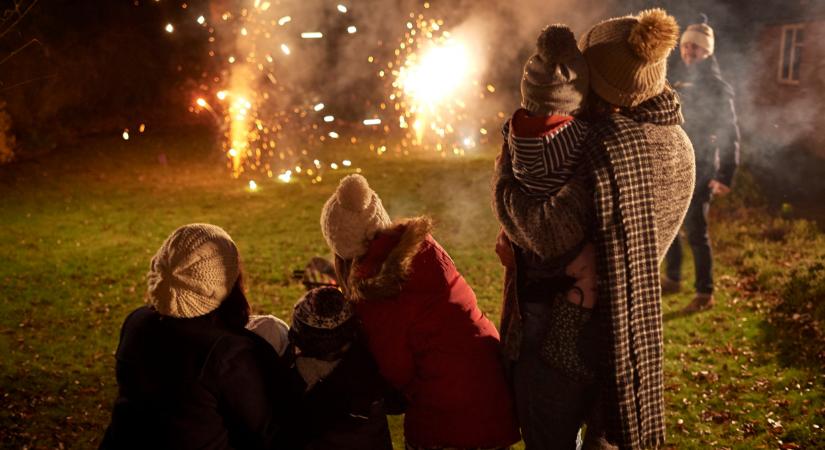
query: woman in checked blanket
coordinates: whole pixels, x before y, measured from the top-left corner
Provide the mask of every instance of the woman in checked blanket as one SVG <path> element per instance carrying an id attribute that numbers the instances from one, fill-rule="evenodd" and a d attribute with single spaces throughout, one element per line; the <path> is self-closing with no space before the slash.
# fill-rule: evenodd
<path id="1" fill-rule="evenodd" d="M 665 82 L 666 59 L 679 37 L 676 21 L 659 8 L 599 22 L 577 44 L 568 28 L 556 25 L 545 28 L 538 39 L 537 51 L 527 62 L 522 80 L 522 106 L 504 126 L 505 141 L 494 174 L 494 208 L 503 229 L 495 248 L 506 268 L 501 334 L 523 436 L 528 449 L 574 449 L 579 428 L 587 420 L 586 448 L 642 448 L 659 446 L 664 440 L 661 318 L 658 265 L 676 232 L 690 200 L 695 171 L 692 146 L 680 126 L 682 118 L 677 97 Z M 589 122 L 580 120 L 584 111 Z"/>

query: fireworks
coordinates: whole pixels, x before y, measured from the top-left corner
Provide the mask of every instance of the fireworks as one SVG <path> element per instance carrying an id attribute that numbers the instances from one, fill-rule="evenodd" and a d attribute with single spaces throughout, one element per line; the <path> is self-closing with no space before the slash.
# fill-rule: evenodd
<path id="1" fill-rule="evenodd" d="M 420 147 L 427 146 L 443 154 L 451 148 L 453 154 L 463 155 L 466 149 L 475 148 L 475 137 L 457 134 L 457 127 L 475 130 L 480 129 L 473 121 L 468 113 L 468 103 L 477 96 L 479 69 L 475 63 L 477 59 L 465 42 L 444 29 L 444 21 L 440 19 L 427 19 L 423 14 L 411 15 L 406 25 L 407 31 L 395 51 L 395 60 L 385 64 L 393 77 L 392 92 L 387 98 L 392 104 L 390 110 L 398 113 L 398 127 L 406 132 L 401 144 Z M 377 75 L 382 78 L 386 75 L 382 68 Z M 487 89 L 490 93 L 494 92 L 494 87 L 488 84 Z"/>
<path id="2" fill-rule="evenodd" d="M 360 39 L 370 32 L 370 23 L 346 23 L 352 18 L 349 5 L 332 3 L 324 6 L 340 14 L 343 22 L 332 28 L 295 16 L 296 10 L 281 2 L 246 0 L 242 2 L 216 2 L 207 16 L 193 10 L 189 19 L 175 23 L 198 28 L 208 43 L 208 53 L 217 68 L 214 73 L 204 73 L 198 93 L 192 96 L 191 111 L 208 113 L 220 127 L 228 167 L 236 179 L 245 174 L 250 192 L 259 189 L 259 183 L 247 177 L 255 173 L 289 183 L 299 177 L 320 183 L 325 170 L 356 170 L 349 158 L 327 163 L 318 158 L 323 144 L 336 142 L 334 150 L 368 149 L 378 155 L 393 151 L 406 154 L 413 147 L 460 155 L 484 141 L 488 131 L 467 112 L 475 108 L 475 101 L 496 91 L 493 85 L 479 82 L 480 70 L 476 64 L 477 56 L 465 37 L 449 32 L 444 21 L 413 13 L 398 25 L 397 46 L 384 46 L 394 38 L 376 41 L 362 49 L 365 68 L 351 67 L 352 72 L 374 71 L 380 94 L 378 98 L 365 96 L 362 106 L 340 98 L 340 94 L 324 93 L 325 84 L 317 84 L 309 88 L 300 84 L 306 77 L 306 60 L 315 64 L 331 44 L 317 45 L 317 40 L 330 39 L 338 48 L 347 45 L 348 39 Z M 171 22 L 164 27 L 169 34 L 177 30 Z M 310 29 L 296 29 L 296 24 Z M 122 136 L 128 140 L 128 129 Z"/>

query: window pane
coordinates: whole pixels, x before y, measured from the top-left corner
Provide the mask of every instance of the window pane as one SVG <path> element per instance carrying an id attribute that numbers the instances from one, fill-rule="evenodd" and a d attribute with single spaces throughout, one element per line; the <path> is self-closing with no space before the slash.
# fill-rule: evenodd
<path id="1" fill-rule="evenodd" d="M 803 44 L 804 40 L 804 29 L 800 28 L 796 28 L 796 37 L 795 42 L 798 46 L 799 45 Z"/>
<path id="2" fill-rule="evenodd" d="M 796 81 L 800 81 L 800 74 L 801 56 L 803 47 L 798 45 L 794 47 L 792 66 L 792 70 L 790 79 Z"/>
<path id="3" fill-rule="evenodd" d="M 793 39 L 794 29 L 785 29 L 782 43 L 781 64 L 782 69 L 781 72 L 781 77 L 784 81 L 790 78 L 791 60 L 790 62 Z"/>

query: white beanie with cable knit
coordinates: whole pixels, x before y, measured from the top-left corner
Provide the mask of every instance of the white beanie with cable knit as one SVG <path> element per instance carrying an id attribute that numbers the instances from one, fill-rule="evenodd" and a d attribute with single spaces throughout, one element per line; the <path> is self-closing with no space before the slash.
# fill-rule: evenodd
<path id="1" fill-rule="evenodd" d="M 208 224 L 189 224 L 176 229 L 164 242 L 152 259 L 150 269 L 147 275 L 147 302 L 163 315 L 180 318 L 190 318 L 202 316 L 217 309 L 230 292 L 239 277 L 240 271 L 239 255 L 236 245 L 226 231 L 217 226 Z"/>
<path id="2" fill-rule="evenodd" d="M 369 186 L 366 179 L 362 175 L 354 174 L 343 178 L 335 192 L 326 202 L 322 210 L 320 221 L 323 236 L 334 253 L 345 259 L 353 259 L 366 253 L 370 241 L 378 231 L 388 228 L 391 224 L 390 218 L 379 197 Z"/>

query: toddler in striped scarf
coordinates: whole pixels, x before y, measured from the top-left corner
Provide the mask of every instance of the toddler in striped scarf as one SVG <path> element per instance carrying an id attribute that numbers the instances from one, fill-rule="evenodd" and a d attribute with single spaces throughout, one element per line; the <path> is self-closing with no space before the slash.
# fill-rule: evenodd
<path id="1" fill-rule="evenodd" d="M 583 158 L 583 144 L 589 124 L 573 116 L 580 111 L 589 88 L 587 64 L 577 46 L 573 33 L 565 25 L 551 25 L 543 29 L 537 41 L 537 52 L 530 57 L 525 65 L 521 83 L 522 105 L 504 125 L 503 132 L 509 151 L 514 176 L 527 194 L 548 200 L 561 189 L 577 169 Z M 592 373 L 579 357 L 578 336 L 582 325 L 588 321 L 596 300 L 596 284 L 595 249 L 590 242 L 576 242 L 574 251 L 564 257 L 548 261 L 526 250 L 514 246 L 519 272 L 518 296 L 528 314 L 532 309 L 550 308 L 548 336 L 541 345 L 541 356 L 545 361 L 577 378 L 589 377 Z"/>

